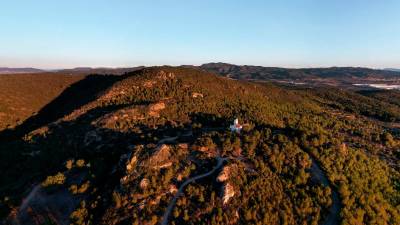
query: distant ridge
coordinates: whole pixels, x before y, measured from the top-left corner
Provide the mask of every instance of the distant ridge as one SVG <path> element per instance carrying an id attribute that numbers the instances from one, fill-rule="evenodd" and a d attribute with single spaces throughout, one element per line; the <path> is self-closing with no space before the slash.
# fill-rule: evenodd
<path id="1" fill-rule="evenodd" d="M 385 68 L 384 70 L 398 72 L 400 72 L 400 69 L 396 68 Z"/>
<path id="2" fill-rule="evenodd" d="M 98 67 L 94 68 L 90 67 L 78 67 L 70 69 L 45 70 L 34 68 L 16 68 L 4 67 L 0 67 L 0 74 L 19 74 L 38 73 L 42 73 L 46 72 L 53 73 L 57 73 L 78 74 L 109 74 L 118 75 L 139 70 L 145 68 L 142 66 L 138 66 L 140 67 L 115 68 L 107 67 Z"/>
<path id="3" fill-rule="evenodd" d="M 309 83 L 317 83 L 321 84 L 321 82 L 327 83 L 335 85 L 340 84 L 348 84 L 365 81 L 365 82 L 388 81 L 396 80 L 400 78 L 400 70 L 382 70 L 359 67 L 338 67 L 316 68 L 291 68 L 269 67 L 246 65 L 238 65 L 223 63 L 208 63 L 200 66 L 201 69 L 235 79 L 246 80 L 251 80 L 272 81 L 270 80 L 280 81 L 284 80 L 290 82 L 294 81 L 298 82 L 299 81 Z"/>
<path id="4" fill-rule="evenodd" d="M 14 68 L 4 67 L 0 67 L 0 74 L 8 74 L 25 73 L 38 73 L 45 72 L 45 71 L 40 69 L 34 68 Z"/>
<path id="5" fill-rule="evenodd" d="M 139 66 L 137 67 L 129 67 L 125 68 L 121 67 L 121 68 L 101 67 L 91 68 L 93 67 L 78 67 L 70 69 L 66 69 L 56 70 L 56 72 L 66 73 L 77 74 L 108 74 L 119 75 L 130 72 L 133 72 L 144 68 L 144 66 Z"/>

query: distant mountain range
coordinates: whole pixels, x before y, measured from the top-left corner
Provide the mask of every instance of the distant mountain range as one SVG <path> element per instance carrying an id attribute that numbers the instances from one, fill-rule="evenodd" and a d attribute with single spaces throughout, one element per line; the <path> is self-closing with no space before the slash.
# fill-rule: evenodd
<path id="1" fill-rule="evenodd" d="M 115 75 L 122 74 L 129 72 L 131 72 L 144 68 L 142 65 L 138 67 L 116 68 L 100 67 L 96 68 L 88 67 L 78 67 L 70 69 L 45 70 L 34 68 L 18 68 L 0 67 L 0 74 L 12 74 L 33 73 L 54 72 L 61 73 L 82 74 L 111 74 Z"/>
<path id="2" fill-rule="evenodd" d="M 99 68 L 85 67 L 78 67 L 71 69 L 64 69 L 58 70 L 55 72 L 68 73 L 72 73 L 77 74 L 75 73 L 82 74 L 110 74 L 117 75 L 126 73 L 131 72 L 145 68 L 143 67 L 145 66 L 140 66 L 138 67 L 134 67 L 118 68 L 98 67 Z"/>
<path id="3" fill-rule="evenodd" d="M 12 68 L 4 67 L 0 67 L 0 74 L 8 74 L 25 73 L 37 73 L 44 72 L 44 70 L 33 68 Z"/>

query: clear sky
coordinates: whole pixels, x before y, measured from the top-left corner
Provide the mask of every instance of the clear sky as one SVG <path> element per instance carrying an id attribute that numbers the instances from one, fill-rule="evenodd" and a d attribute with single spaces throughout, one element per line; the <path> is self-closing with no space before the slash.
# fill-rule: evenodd
<path id="1" fill-rule="evenodd" d="M 0 0 L 0 66 L 18 67 L 27 66 L 43 68 L 67 68 L 79 66 L 118 66 L 200 64 L 210 62 L 222 62 L 271 66 L 296 67 L 341 66 L 396 67 L 400 68 L 400 0 L 211 0 L 23 0 Z"/>

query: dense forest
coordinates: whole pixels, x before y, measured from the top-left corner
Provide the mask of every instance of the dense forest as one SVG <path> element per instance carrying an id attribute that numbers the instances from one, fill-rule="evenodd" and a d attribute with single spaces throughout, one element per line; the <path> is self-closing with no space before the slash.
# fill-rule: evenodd
<path id="1" fill-rule="evenodd" d="M 311 224 L 400 224 L 400 209 L 399 138 L 396 124 L 400 118 L 399 94 L 320 88 L 296 87 L 265 82 L 238 81 L 195 68 L 181 67 L 152 67 L 138 70 L 120 75 L 91 75 L 75 82 L 35 115 L 16 126 L 0 132 L 0 215 L 4 223 L 39 224 Z M 244 128 L 238 133 L 228 129 L 236 117 Z"/>

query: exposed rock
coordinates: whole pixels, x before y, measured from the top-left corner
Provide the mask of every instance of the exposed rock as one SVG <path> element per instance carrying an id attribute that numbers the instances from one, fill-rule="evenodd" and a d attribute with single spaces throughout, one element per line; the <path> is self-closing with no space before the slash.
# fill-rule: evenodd
<path id="1" fill-rule="evenodd" d="M 128 121 L 141 120 L 145 118 L 139 111 L 137 108 L 125 108 L 115 112 L 107 114 L 97 120 L 93 122 L 93 125 L 98 125 L 102 127 L 110 128 L 114 128 L 118 121 Z"/>
<path id="2" fill-rule="evenodd" d="M 226 205 L 228 203 L 229 199 L 233 197 L 235 195 L 234 188 L 230 183 L 226 183 L 223 188 L 223 204 Z"/>
<path id="3" fill-rule="evenodd" d="M 217 181 L 219 182 L 223 182 L 229 179 L 230 175 L 230 168 L 229 166 L 225 166 L 219 175 L 218 174 Z"/>
<path id="4" fill-rule="evenodd" d="M 153 117 L 159 117 L 159 111 L 165 109 L 166 106 L 164 102 L 158 102 L 160 103 L 155 103 L 150 105 L 149 107 L 149 111 L 148 114 Z"/>
<path id="5" fill-rule="evenodd" d="M 111 100 L 132 94 L 132 90 L 140 88 L 138 86 L 130 84 L 128 85 L 123 82 L 116 85 L 109 89 L 101 96 L 100 96 L 98 100 L 102 102 L 106 101 L 106 102 Z"/>
<path id="6" fill-rule="evenodd" d="M 339 148 L 339 152 L 344 155 L 347 155 L 348 153 L 348 151 L 346 143 L 341 143 L 343 144 L 340 144 Z"/>
<path id="7" fill-rule="evenodd" d="M 165 162 L 167 163 L 157 165 L 152 168 L 154 169 L 158 169 L 167 168 L 171 166 L 172 166 L 172 162 Z"/>
<path id="8" fill-rule="evenodd" d="M 153 87 L 154 83 L 155 84 L 157 83 L 155 81 L 147 80 L 149 81 L 145 81 L 143 84 L 144 87 L 149 88 Z"/>
<path id="9" fill-rule="evenodd" d="M 178 192 L 178 190 L 176 186 L 172 184 L 169 186 L 169 193 L 174 194 L 174 193 Z"/>
<path id="10" fill-rule="evenodd" d="M 133 156 L 128 162 L 126 166 L 126 170 L 129 172 L 133 170 L 135 168 L 137 160 L 137 157 L 135 156 Z"/>
<path id="11" fill-rule="evenodd" d="M 148 189 L 147 188 L 149 184 L 149 179 L 145 178 L 143 178 L 140 182 L 140 184 L 139 185 L 142 190 Z"/>
<path id="12" fill-rule="evenodd" d="M 209 157 L 216 157 L 218 154 L 215 148 L 211 148 L 207 146 L 202 146 L 198 147 L 194 147 L 194 151 L 195 150 L 199 151 L 205 154 Z"/>
<path id="13" fill-rule="evenodd" d="M 200 146 L 198 150 L 201 152 L 208 152 L 209 150 L 210 149 L 206 146 L 201 146 L 201 148 Z"/>
<path id="14" fill-rule="evenodd" d="M 165 109 L 165 103 L 163 102 L 158 102 L 160 103 L 151 104 L 149 108 L 151 112 L 152 111 L 158 111 L 164 109 Z"/>
<path id="15" fill-rule="evenodd" d="M 162 144 L 162 145 L 158 147 L 152 156 L 150 157 L 149 162 L 149 166 L 153 168 L 163 168 L 168 167 L 172 165 L 172 163 L 170 160 L 171 155 L 169 146 L 165 144 Z"/>
<path id="16" fill-rule="evenodd" d="M 228 180 L 230 180 L 229 179 L 233 173 L 237 172 L 238 168 L 237 164 L 233 164 L 225 166 L 224 166 L 222 170 L 218 176 L 217 179 L 218 182 L 224 182 Z"/>
<path id="17" fill-rule="evenodd" d="M 203 98 L 203 94 L 201 93 L 194 92 L 192 95 L 193 98 L 200 98 L 198 97 Z"/>
<path id="18" fill-rule="evenodd" d="M 176 181 L 182 181 L 183 177 L 184 176 L 180 173 L 178 174 L 176 179 L 178 180 Z"/>
<path id="19" fill-rule="evenodd" d="M 165 80 L 168 79 L 173 79 L 175 78 L 175 74 L 171 72 L 166 72 L 162 70 L 158 72 L 156 77 L 159 79 Z"/>

